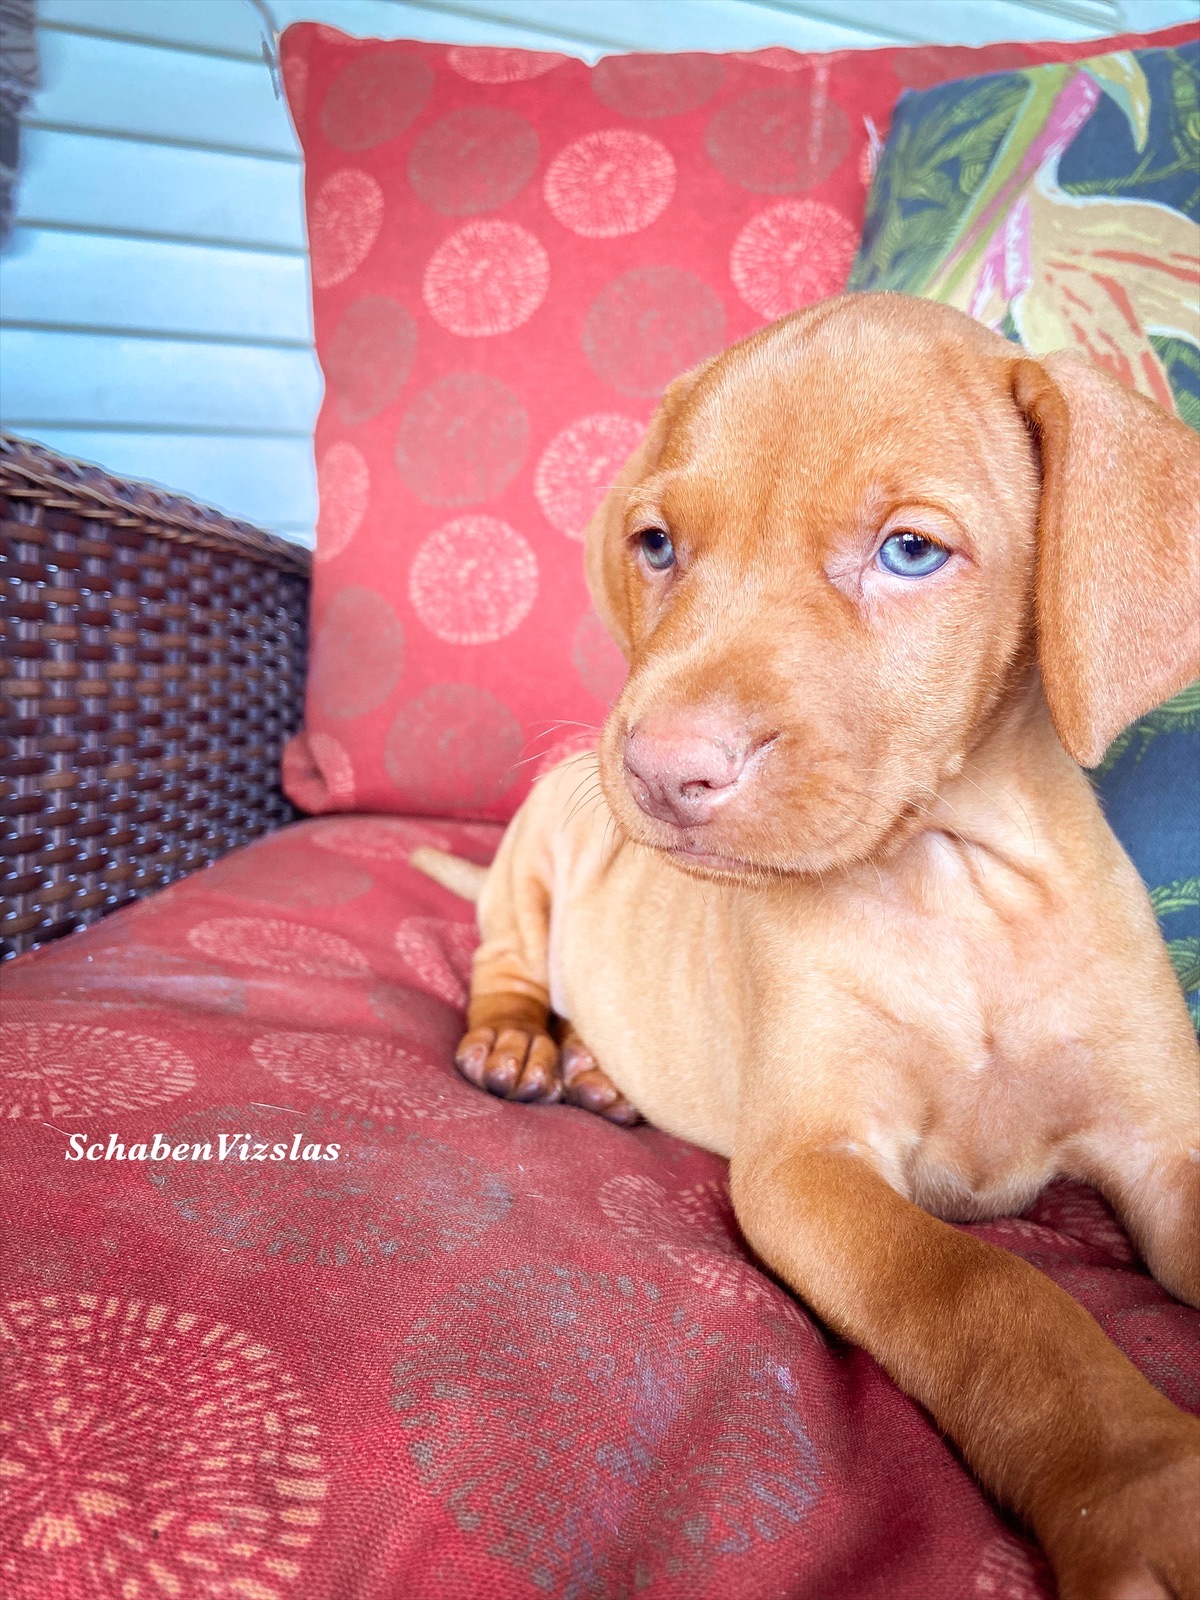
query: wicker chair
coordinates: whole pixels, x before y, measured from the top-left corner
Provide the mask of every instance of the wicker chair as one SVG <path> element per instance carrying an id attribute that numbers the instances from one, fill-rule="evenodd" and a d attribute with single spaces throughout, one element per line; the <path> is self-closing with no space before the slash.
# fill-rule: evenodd
<path id="1" fill-rule="evenodd" d="M 6 958 L 76 930 L 295 817 L 278 781 L 282 745 L 302 719 L 311 556 L 285 540 L 144 484 L 123 481 L 10 434 L 0 434 L 0 955 Z"/>

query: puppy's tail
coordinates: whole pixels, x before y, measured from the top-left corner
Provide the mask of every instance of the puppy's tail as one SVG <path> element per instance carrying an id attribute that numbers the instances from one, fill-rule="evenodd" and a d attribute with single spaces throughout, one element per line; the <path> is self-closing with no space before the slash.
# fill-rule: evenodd
<path id="1" fill-rule="evenodd" d="M 432 847 L 422 845 L 412 852 L 409 859 L 411 865 L 456 895 L 473 903 L 478 902 L 488 872 L 487 868 Z"/>

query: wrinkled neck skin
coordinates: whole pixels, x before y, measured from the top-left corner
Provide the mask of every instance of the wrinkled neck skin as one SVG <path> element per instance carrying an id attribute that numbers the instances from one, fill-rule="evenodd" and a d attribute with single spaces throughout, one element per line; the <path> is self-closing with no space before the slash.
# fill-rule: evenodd
<path id="1" fill-rule="evenodd" d="M 889 887 L 925 901 L 939 892 L 939 873 L 929 871 L 941 859 L 953 857 L 969 867 L 978 888 L 978 874 L 997 866 L 1025 881 L 1037 893 L 1048 888 L 1052 858 L 1059 860 L 1059 845 L 1088 811 L 1099 815 L 1088 781 L 1063 749 L 1053 725 L 1036 668 L 1028 668 L 1021 683 L 1002 698 L 979 737 L 949 775 L 911 811 L 904 815 L 868 859 L 843 869 L 846 882 L 855 887 Z"/>

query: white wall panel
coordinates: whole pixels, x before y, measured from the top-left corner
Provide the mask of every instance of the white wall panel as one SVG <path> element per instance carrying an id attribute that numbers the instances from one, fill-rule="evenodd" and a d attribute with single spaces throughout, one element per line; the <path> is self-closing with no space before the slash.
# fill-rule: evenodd
<path id="1" fill-rule="evenodd" d="M 289 120 L 275 97 L 271 78 L 262 63 L 43 28 L 40 32 L 44 86 L 36 99 L 30 124 L 106 131 L 207 147 L 234 148 L 293 162 L 298 158 Z M 105 0 L 96 0 L 97 14 Z"/>
<path id="2" fill-rule="evenodd" d="M 26 133 L 21 198 L 22 217 L 30 223 L 121 234 L 150 235 L 238 244 L 304 253 L 301 164 L 264 161 L 255 157 L 121 138 L 33 128 Z"/>
<path id="3" fill-rule="evenodd" d="M 171 45 L 256 61 L 261 60 L 261 24 L 256 10 L 240 0 L 144 0 L 39 0 L 38 15 L 43 27 L 63 27 L 76 32 L 90 32 Z"/>
<path id="4" fill-rule="evenodd" d="M 74 232 L 29 229 L 5 269 L 3 302 L 6 324 L 55 324 L 110 332 L 146 329 L 205 338 L 280 344 L 306 349 L 312 344 L 304 256 Z"/>
<path id="5" fill-rule="evenodd" d="M 8 327 L 0 347 L 0 387 L 9 414 L 26 424 L 85 426 L 92 422 L 162 431 L 173 428 L 210 431 L 304 434 L 311 428 L 319 393 L 319 375 L 311 351 L 101 333 Z"/>

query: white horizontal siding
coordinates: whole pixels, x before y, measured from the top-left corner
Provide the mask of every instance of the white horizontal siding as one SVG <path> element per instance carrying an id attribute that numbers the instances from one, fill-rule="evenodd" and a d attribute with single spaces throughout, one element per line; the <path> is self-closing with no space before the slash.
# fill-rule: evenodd
<path id="1" fill-rule="evenodd" d="M 153 333 L 131 338 L 128 334 L 66 330 L 5 328 L 4 396 L 12 416 L 36 425 L 85 426 L 90 422 L 160 431 L 172 427 L 219 432 L 306 433 L 311 427 L 319 394 L 319 378 L 310 350 L 282 350 L 267 346 L 172 339 Z"/>
<path id="2" fill-rule="evenodd" d="M 170 46 L 152 45 L 44 28 L 39 29 L 44 86 L 37 97 L 30 120 L 33 126 L 115 133 L 135 132 L 139 138 L 210 148 L 230 148 L 293 162 L 297 159 L 294 135 L 262 63 L 212 55 Z M 97 16 L 107 0 L 96 0 Z"/>
<path id="3" fill-rule="evenodd" d="M 166 238 L 305 252 L 300 162 L 265 161 L 253 156 L 168 145 L 110 135 L 99 136 L 33 127 L 26 132 L 20 213 L 27 224 L 129 236 Z"/>
<path id="4" fill-rule="evenodd" d="M 68 28 L 78 32 L 95 32 L 102 36 L 161 43 L 253 61 L 261 60 L 261 25 L 257 12 L 243 0 L 56 0 L 39 0 L 38 14 L 43 26 Z"/>
<path id="5" fill-rule="evenodd" d="M 25 227 L 4 272 L 4 315 L 7 324 L 67 327 L 112 333 L 150 328 L 162 333 L 308 349 L 312 339 L 307 300 L 307 272 L 303 255 L 258 252 L 244 247 L 214 246 Z"/>
<path id="6" fill-rule="evenodd" d="M 39 0 L 44 83 L 29 124 L 17 230 L 0 264 L 0 419 L 52 446 L 187 492 L 266 526 L 310 539 L 316 505 L 310 437 L 321 386 L 311 349 L 299 151 L 263 58 L 260 18 L 248 0 Z M 1078 38 L 1189 21 L 1193 0 L 737 0 L 270 0 L 279 27 L 301 20 L 323 21 L 352 34 L 561 49 L 590 60 L 623 49 L 751 49 L 778 43 L 811 50 L 922 42 L 976 44 L 1003 38 Z"/>

